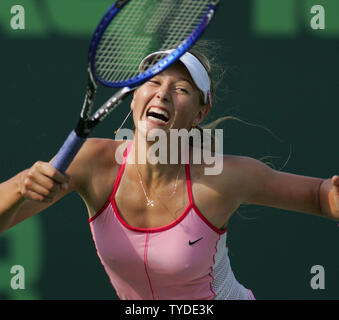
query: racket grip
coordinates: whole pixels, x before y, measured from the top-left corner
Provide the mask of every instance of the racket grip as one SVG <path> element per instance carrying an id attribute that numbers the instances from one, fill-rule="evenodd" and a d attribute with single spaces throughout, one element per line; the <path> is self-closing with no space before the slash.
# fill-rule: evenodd
<path id="1" fill-rule="evenodd" d="M 59 150 L 52 162 L 51 165 L 62 173 L 65 173 L 67 169 L 82 146 L 83 144 L 86 140 L 86 138 L 79 137 L 75 132 L 74 129 L 69 135 L 66 140 L 62 146 Z"/>

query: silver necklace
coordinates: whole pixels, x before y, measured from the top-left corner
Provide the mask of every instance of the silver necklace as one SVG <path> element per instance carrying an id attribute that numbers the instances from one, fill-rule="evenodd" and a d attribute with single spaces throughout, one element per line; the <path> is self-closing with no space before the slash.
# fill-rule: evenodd
<path id="1" fill-rule="evenodd" d="M 155 204 L 153 199 L 152 201 L 148 196 L 146 191 L 144 187 L 143 181 L 140 173 L 136 164 L 134 164 L 139 177 L 139 181 L 144 193 L 147 203 L 146 202 L 147 206 L 155 207 L 154 206 Z M 181 171 L 181 166 L 178 171 L 174 188 L 173 192 L 168 196 L 161 196 L 164 198 L 171 198 L 176 192 L 177 187 L 178 183 L 178 179 L 180 171 Z"/>
<path id="2" fill-rule="evenodd" d="M 156 196 L 162 198 L 166 198 L 168 199 L 173 197 L 176 192 L 178 184 L 179 173 L 180 173 L 182 166 L 180 166 L 180 167 L 177 174 L 176 180 L 174 186 L 173 192 L 169 195 L 162 195 L 156 194 Z"/>

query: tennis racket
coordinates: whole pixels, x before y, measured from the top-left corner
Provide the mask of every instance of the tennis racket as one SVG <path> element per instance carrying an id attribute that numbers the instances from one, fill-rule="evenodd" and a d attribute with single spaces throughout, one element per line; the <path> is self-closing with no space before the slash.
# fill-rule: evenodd
<path id="1" fill-rule="evenodd" d="M 125 98 L 136 88 L 177 61 L 198 39 L 209 24 L 215 13 L 219 0 L 121 0 L 115 2 L 105 14 L 96 28 L 89 45 L 88 62 L 88 82 L 85 99 L 77 126 L 70 134 L 52 161 L 52 165 L 61 172 L 65 172 L 92 130 Z M 119 89 L 111 98 L 91 115 L 94 100 L 98 84 L 105 86 Z M 174 49 L 171 53 L 165 56 L 160 54 L 153 59 L 139 71 L 139 66 L 144 57 L 151 53 L 169 49 Z"/>

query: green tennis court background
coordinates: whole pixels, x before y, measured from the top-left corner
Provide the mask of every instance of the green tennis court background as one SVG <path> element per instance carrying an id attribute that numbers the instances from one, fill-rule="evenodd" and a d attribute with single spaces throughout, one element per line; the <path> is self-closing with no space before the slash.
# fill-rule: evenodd
<path id="1" fill-rule="evenodd" d="M 231 115 L 258 126 L 251 126 L 235 121 L 228 121 L 220 126 L 224 131 L 224 152 L 261 158 L 272 162 L 278 170 L 287 162 L 283 170 L 295 173 L 326 178 L 339 171 L 338 132 L 339 106 L 339 2 L 335 0 L 221 0 L 220 10 L 204 38 L 215 41 L 220 45 L 213 55 L 217 55 L 226 72 L 208 121 L 223 115 Z M 112 2 L 105 0 L 20 0 L 0 0 L 0 14 L 1 126 L 0 181 L 4 181 L 39 160 L 49 161 L 76 123 L 86 85 L 86 71 L 87 49 L 91 34 L 99 19 Z M 232 217 L 228 231 L 228 242 L 232 268 L 239 282 L 252 290 L 257 299 L 339 299 L 339 232 L 338 223 L 309 215 L 255 206 L 244 206 Z M 72 194 L 51 208 L 0 235 L 0 299 L 117 299 L 97 256 L 89 228 L 85 206 L 76 194 Z M 128 102 L 124 104 L 92 134 L 99 137 L 111 137 L 128 111 Z M 316 290 L 311 287 L 311 268 L 316 265 L 323 266 L 325 273 L 325 288 Z M 325 11 L 325 29 L 312 30 L 310 22 L 315 15 L 310 10 L 315 5 L 322 5 Z M 25 268 L 25 289 L 11 289 L 11 280 L 15 275 L 10 270 L 16 264 Z M 10 10 L 15 5 L 21 5 L 25 10 L 25 29 L 12 29 L 11 21 L 15 15 Z M 111 90 L 101 90 L 97 103 L 103 102 Z"/>

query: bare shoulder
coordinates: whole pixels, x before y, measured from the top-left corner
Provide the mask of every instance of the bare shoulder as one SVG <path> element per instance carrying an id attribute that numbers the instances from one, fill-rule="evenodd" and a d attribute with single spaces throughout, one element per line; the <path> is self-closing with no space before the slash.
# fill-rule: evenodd
<path id="1" fill-rule="evenodd" d="M 195 163 L 192 158 L 190 162 L 193 198 L 196 204 L 199 209 L 211 223 L 220 228 L 226 228 L 228 220 L 241 204 L 247 201 L 254 190 L 258 190 L 265 179 L 259 177 L 265 175 L 271 169 L 260 161 L 249 157 L 221 154 L 214 158 L 213 155 L 207 160 L 215 160 L 213 161 L 201 162 L 201 164 Z"/>
<path id="2" fill-rule="evenodd" d="M 276 171 L 261 161 L 250 157 L 244 156 L 225 155 L 223 162 L 223 170 L 220 179 L 221 185 L 225 185 L 231 186 L 239 198 L 239 202 L 245 202 L 252 197 L 253 193 L 259 192 L 264 189 L 267 181 L 273 177 Z"/>
<path id="3" fill-rule="evenodd" d="M 246 175 L 253 173 L 259 173 L 266 174 L 273 170 L 261 161 L 250 157 L 245 156 L 227 155 L 223 155 L 223 169 L 222 174 L 227 176 L 235 174 L 237 178 Z"/>
<path id="4" fill-rule="evenodd" d="M 198 180 L 202 180 L 204 184 L 214 189 L 219 195 L 224 196 L 225 194 L 230 195 L 240 203 L 244 201 L 253 190 L 261 189 L 268 177 L 273 174 L 274 170 L 273 170 L 261 161 L 250 157 L 233 155 L 222 155 L 219 159 L 216 158 L 214 163 L 210 164 L 205 164 L 198 166 L 194 166 L 194 171 Z M 208 174 L 209 171 L 213 173 L 213 169 L 216 174 Z M 215 163 L 219 161 L 219 165 Z"/>
<path id="5" fill-rule="evenodd" d="M 219 156 L 213 155 L 200 160 L 202 164 L 194 165 L 194 159 L 192 158 L 193 167 L 194 167 L 196 172 L 200 177 L 203 176 L 207 179 L 210 179 L 216 182 L 224 183 L 226 178 L 231 179 L 235 179 L 237 180 L 243 176 L 253 173 L 260 173 L 266 174 L 273 170 L 261 161 L 250 157 L 224 154 Z"/>
<path id="6" fill-rule="evenodd" d="M 84 189 L 92 179 L 94 174 L 99 174 L 104 171 L 110 170 L 115 166 L 119 166 L 117 153 L 119 153 L 119 149 L 123 150 L 128 141 L 124 140 L 117 140 L 98 138 L 88 138 L 70 166 L 67 172 L 71 177 L 71 180 L 77 191 Z"/>
<path id="7" fill-rule="evenodd" d="M 103 156 L 103 160 L 107 156 L 111 158 L 112 154 L 114 154 L 118 147 L 123 144 L 125 144 L 128 142 L 125 140 L 117 140 L 101 138 L 90 138 L 88 139 L 87 139 L 82 148 L 82 150 L 79 154 L 83 156 L 87 156 L 89 158 L 96 156 L 97 158 L 98 154 L 99 154 Z"/>

